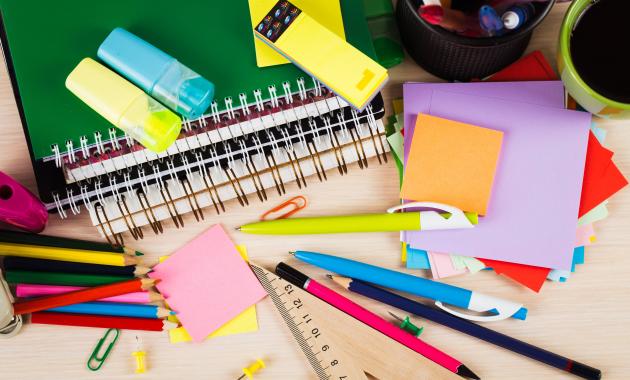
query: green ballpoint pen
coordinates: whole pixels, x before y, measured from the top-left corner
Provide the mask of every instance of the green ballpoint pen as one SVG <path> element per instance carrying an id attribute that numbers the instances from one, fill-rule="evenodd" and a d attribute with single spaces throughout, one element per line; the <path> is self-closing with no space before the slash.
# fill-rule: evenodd
<path id="1" fill-rule="evenodd" d="M 286 235 L 311 234 L 350 233 L 357 232 L 377 232 L 427 230 L 471 228 L 479 221 L 476 213 L 468 213 L 451 206 L 439 203 L 427 202 L 412 202 L 387 209 L 388 213 L 380 214 L 370 214 L 282 219 L 258 222 L 244 225 L 236 229 L 242 232 L 253 234 Z M 395 212 L 408 208 L 429 208 L 434 210 L 428 211 L 402 212 Z"/>

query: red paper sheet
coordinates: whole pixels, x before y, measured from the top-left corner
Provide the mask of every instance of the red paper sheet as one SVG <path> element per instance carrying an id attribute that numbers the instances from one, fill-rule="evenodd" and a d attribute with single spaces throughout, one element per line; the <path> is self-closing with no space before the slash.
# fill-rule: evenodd
<path id="1" fill-rule="evenodd" d="M 602 146 L 592 132 L 589 137 L 581 199 L 579 213 L 579 218 L 600 204 L 629 183 L 616 166 L 612 160 L 613 152 Z"/>
<path id="2" fill-rule="evenodd" d="M 520 264 L 506 262 L 479 258 L 478 260 L 482 261 L 487 267 L 491 267 L 497 274 L 501 274 L 506 276 L 537 292 L 539 292 L 547 277 L 551 269 L 546 268 Z"/>
<path id="3" fill-rule="evenodd" d="M 551 66 L 540 51 L 535 51 L 518 60 L 511 65 L 485 79 L 487 81 L 495 82 L 516 81 L 530 81 L 553 80 L 557 80 L 558 77 Z"/>
<path id="4" fill-rule="evenodd" d="M 591 131 L 589 139 L 585 164 L 585 171 L 579 213 L 580 217 L 610 197 L 629 183 L 612 161 L 613 152 L 603 147 Z M 534 51 L 511 65 L 486 79 L 488 81 L 518 81 L 557 80 L 558 78 L 548 62 L 540 51 Z M 498 274 L 502 274 L 539 293 L 551 269 L 479 258 L 485 265 L 491 267 Z"/>

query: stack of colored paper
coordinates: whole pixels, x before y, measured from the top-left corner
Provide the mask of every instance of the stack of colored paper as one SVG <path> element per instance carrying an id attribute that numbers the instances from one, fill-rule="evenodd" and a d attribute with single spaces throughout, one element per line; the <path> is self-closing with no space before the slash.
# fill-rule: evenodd
<path id="1" fill-rule="evenodd" d="M 538 292 L 546 278 L 564 282 L 575 265 L 583 262 L 584 246 L 594 242 L 593 222 L 607 216 L 605 201 L 628 183 L 612 161 L 612 152 L 603 147 L 597 137 L 603 137 L 603 130 L 591 126 L 591 114 L 564 109 L 564 89 L 560 81 L 534 82 L 470 83 L 408 83 L 404 85 L 404 174 L 401 198 L 410 201 L 436 201 L 453 205 L 482 215 L 478 226 L 469 230 L 402 232 L 403 256 L 409 268 L 431 269 L 435 279 L 475 271 L 488 267 Z M 554 71 L 546 70 L 539 54 L 535 53 L 518 64 L 541 66 L 540 77 L 547 80 Z M 520 70 L 510 69 L 495 76 L 508 80 Z"/>

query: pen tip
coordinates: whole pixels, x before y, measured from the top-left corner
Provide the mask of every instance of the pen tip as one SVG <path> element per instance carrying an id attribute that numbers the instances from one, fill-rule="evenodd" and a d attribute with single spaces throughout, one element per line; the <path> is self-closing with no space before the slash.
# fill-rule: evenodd
<path id="1" fill-rule="evenodd" d="M 240 227 L 235 227 L 236 232 L 237 231 L 241 231 L 241 227 L 239 226 Z"/>
<path id="2" fill-rule="evenodd" d="M 289 251 L 290 256 L 291 255 L 295 255 L 296 251 Z"/>
<path id="3" fill-rule="evenodd" d="M 469 379 L 480 380 L 480 377 L 479 377 L 473 372 L 464 365 L 463 364 L 459 366 L 457 370 L 457 374 L 465 378 Z"/>

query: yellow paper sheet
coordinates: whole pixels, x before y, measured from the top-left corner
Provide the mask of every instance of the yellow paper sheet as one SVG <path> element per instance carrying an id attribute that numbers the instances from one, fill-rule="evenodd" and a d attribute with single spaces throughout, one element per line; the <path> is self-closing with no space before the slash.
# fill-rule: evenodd
<path id="1" fill-rule="evenodd" d="M 216 337 L 249 332 L 253 332 L 258 330 L 256 306 L 252 305 L 236 317 L 209 335 L 208 338 L 212 338 Z M 183 326 L 170 330 L 169 331 L 169 338 L 171 343 L 187 342 L 192 340 L 190 336 Z M 247 248 L 243 245 L 237 245 L 236 247 L 244 260 L 248 261 Z M 167 320 L 174 322 L 178 322 L 176 316 L 169 316 Z M 160 262 L 164 261 L 169 256 L 164 256 L 160 258 Z"/>
<path id="2" fill-rule="evenodd" d="M 402 247 L 401 252 L 401 261 L 404 263 L 408 262 L 407 261 L 407 246 L 406 242 L 401 242 Z"/>
<path id="3" fill-rule="evenodd" d="M 345 33 L 339 0 L 293 0 L 290 2 L 309 15 L 341 38 L 345 39 Z M 289 63 L 288 60 L 261 41 L 253 36 L 255 46 L 257 65 L 259 67 L 265 67 Z M 252 29 L 262 20 L 269 11 L 277 2 L 277 0 L 248 0 L 252 25 Z"/>
<path id="4" fill-rule="evenodd" d="M 393 100 L 392 99 L 392 103 L 394 112 L 395 115 L 402 114 L 404 110 L 403 109 L 404 105 L 403 100 L 402 98 L 398 98 Z"/>

